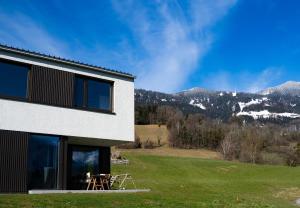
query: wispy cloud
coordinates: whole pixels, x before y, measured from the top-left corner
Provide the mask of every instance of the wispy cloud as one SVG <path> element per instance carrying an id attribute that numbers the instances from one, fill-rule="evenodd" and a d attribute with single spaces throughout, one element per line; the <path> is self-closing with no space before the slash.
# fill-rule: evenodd
<path id="1" fill-rule="evenodd" d="M 213 36 L 211 29 L 219 19 L 223 17 L 231 7 L 235 4 L 235 0 L 204 1 L 200 0 L 198 1 L 191 1 L 187 9 L 183 10 L 179 2 L 173 1 L 156 1 L 156 5 L 151 5 L 146 8 L 145 6 L 136 1 L 112 1 L 115 10 L 120 16 L 121 20 L 125 21 L 131 30 L 135 38 L 136 44 L 140 46 L 138 53 L 130 48 L 125 52 L 132 55 L 134 63 L 131 64 L 138 76 L 137 87 L 168 92 L 179 90 L 187 80 L 191 73 L 196 69 L 198 64 L 211 46 L 213 40 Z"/>
<path id="2" fill-rule="evenodd" d="M 265 69 L 264 69 L 251 84 L 247 90 L 249 92 L 253 92 L 251 93 L 257 92 L 264 89 L 268 87 L 275 81 L 279 79 L 282 74 L 283 68 L 281 67 L 269 67 Z"/>
<path id="3" fill-rule="evenodd" d="M 276 82 L 280 81 L 284 71 L 284 68 L 279 66 L 271 66 L 273 67 L 268 67 L 262 70 L 254 72 L 254 70 L 250 71 L 245 70 L 243 71 L 239 71 L 239 73 L 235 73 L 231 71 L 221 70 L 212 74 L 208 75 L 207 77 L 203 78 L 203 85 L 210 89 L 216 90 L 237 91 L 247 92 L 254 93 L 262 90 L 275 84 L 279 84 Z"/>
<path id="4" fill-rule="evenodd" d="M 66 45 L 58 39 L 49 34 L 46 30 L 29 17 L 19 13 L 7 14 L 0 11 L 0 42 L 19 47 L 24 47 L 27 49 L 36 50 L 45 53 L 56 54 L 54 55 L 66 57 L 69 53 Z"/>
<path id="5" fill-rule="evenodd" d="M 116 1 L 112 0 L 112 6 L 120 21 L 129 29 L 129 33 L 123 34 L 122 30 L 118 36 L 121 41 L 108 46 L 99 40 L 92 39 L 88 40 L 89 46 L 77 39 L 68 39 L 67 43 L 60 39 L 61 34 L 51 33 L 45 24 L 43 25 L 25 14 L 17 12 L 11 13 L 5 13 L 0 8 L 0 42 L 12 45 L 68 58 L 72 58 L 91 63 L 128 71 L 137 75 L 136 87 L 167 92 L 172 92 L 180 90 L 188 80 L 192 73 L 199 68 L 199 64 L 204 56 L 211 47 L 214 41 L 214 34 L 212 31 L 213 26 L 223 17 L 236 2 L 236 0 L 217 0 L 213 1 L 201 0 L 188 1 L 183 5 L 178 1 L 147 1 L 145 6 L 145 1 Z M 102 26 L 97 24 L 97 20 L 93 20 L 97 28 Z M 67 22 L 63 22 L 59 27 L 61 27 Z"/>

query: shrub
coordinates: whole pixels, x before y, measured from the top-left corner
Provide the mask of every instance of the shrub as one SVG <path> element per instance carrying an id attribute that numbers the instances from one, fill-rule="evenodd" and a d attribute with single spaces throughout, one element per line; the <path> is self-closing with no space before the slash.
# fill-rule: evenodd
<path id="1" fill-rule="evenodd" d="M 280 165 L 284 165 L 285 163 L 285 158 L 280 155 L 281 154 L 275 153 L 262 152 L 261 155 L 261 160 L 260 162 L 264 164 Z"/>
<path id="2" fill-rule="evenodd" d="M 286 162 L 288 166 L 295 167 L 300 163 L 298 148 L 298 144 L 289 144 L 291 145 L 287 148 L 286 155 Z"/>
<path id="3" fill-rule="evenodd" d="M 147 139 L 147 141 L 143 144 L 143 148 L 146 149 L 151 149 L 155 148 L 154 142 L 150 141 L 152 140 Z"/>
<path id="4" fill-rule="evenodd" d="M 115 148 L 124 149 L 137 149 L 142 147 L 142 144 L 140 140 L 140 137 L 136 136 L 135 139 L 135 141 L 134 142 L 130 142 L 115 146 L 117 147 Z"/>
<path id="5" fill-rule="evenodd" d="M 161 143 L 161 137 L 159 135 L 157 138 L 157 144 L 158 146 L 162 146 Z"/>

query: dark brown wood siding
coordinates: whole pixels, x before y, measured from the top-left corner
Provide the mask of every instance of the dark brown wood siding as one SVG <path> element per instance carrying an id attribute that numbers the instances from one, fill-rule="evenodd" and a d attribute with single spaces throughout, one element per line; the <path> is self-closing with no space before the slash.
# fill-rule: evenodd
<path id="1" fill-rule="evenodd" d="M 25 192 L 27 192 L 27 153 L 28 145 L 29 133 L 27 133 L 12 131 L 0 130 L 0 192 L 2 193 Z"/>
<path id="2" fill-rule="evenodd" d="M 67 187 L 67 175 L 68 159 L 67 161 L 68 153 L 68 138 L 66 137 L 61 137 L 60 141 L 59 150 L 59 160 L 58 177 L 58 189 L 60 189 L 65 190 Z"/>
<path id="3" fill-rule="evenodd" d="M 74 79 L 75 75 L 73 73 L 37 66 L 33 65 L 31 69 L 29 81 L 29 101 L 33 102 L 46 104 L 59 106 L 66 107 L 73 107 Z"/>

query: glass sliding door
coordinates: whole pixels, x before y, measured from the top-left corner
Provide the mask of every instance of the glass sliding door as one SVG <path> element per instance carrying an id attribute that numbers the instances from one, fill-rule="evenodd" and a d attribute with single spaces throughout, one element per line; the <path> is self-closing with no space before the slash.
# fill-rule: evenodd
<path id="1" fill-rule="evenodd" d="M 71 146 L 70 151 L 71 162 L 70 166 L 70 172 L 69 189 L 86 189 L 86 174 L 89 172 L 91 175 L 95 174 L 99 174 L 99 148 L 95 147 L 79 146 Z"/>
<path id="2" fill-rule="evenodd" d="M 59 138 L 58 136 L 36 135 L 31 135 L 28 146 L 28 188 L 29 190 L 36 189 L 57 189 L 58 162 L 58 158 Z"/>

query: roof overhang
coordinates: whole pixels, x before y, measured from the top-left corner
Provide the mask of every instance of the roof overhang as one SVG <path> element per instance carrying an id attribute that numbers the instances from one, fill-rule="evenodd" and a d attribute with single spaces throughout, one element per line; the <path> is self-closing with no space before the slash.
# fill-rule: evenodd
<path id="1" fill-rule="evenodd" d="M 126 73 L 101 67 L 88 64 L 72 60 L 70 60 L 54 56 L 44 54 L 27 50 L 17 48 L 3 45 L 0 44 L 0 52 L 1 50 L 3 51 L 17 54 L 36 58 L 53 62 L 83 68 L 95 71 L 117 76 L 127 78 L 133 80 L 137 77 L 128 73 Z"/>

